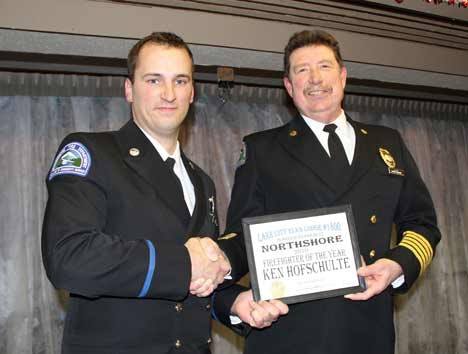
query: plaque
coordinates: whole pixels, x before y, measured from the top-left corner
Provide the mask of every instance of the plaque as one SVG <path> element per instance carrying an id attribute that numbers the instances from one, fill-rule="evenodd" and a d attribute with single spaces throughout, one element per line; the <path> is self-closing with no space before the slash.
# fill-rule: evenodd
<path id="1" fill-rule="evenodd" d="M 364 279 L 357 275 L 357 269 L 362 265 L 351 206 L 345 205 L 336 207 L 317 209 L 245 218 L 242 221 L 254 301 L 279 299 L 288 304 L 360 292 L 366 289 Z"/>

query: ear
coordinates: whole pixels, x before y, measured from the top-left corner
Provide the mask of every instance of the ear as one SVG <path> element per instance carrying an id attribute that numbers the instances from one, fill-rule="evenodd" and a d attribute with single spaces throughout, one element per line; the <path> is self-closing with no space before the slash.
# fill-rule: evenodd
<path id="1" fill-rule="evenodd" d="M 346 67 L 343 66 L 341 69 L 341 71 L 340 75 L 342 83 L 342 87 L 345 88 L 346 84 L 347 75 L 347 71 Z"/>
<path id="2" fill-rule="evenodd" d="M 133 85 L 129 78 L 128 77 L 125 81 L 125 95 L 127 102 L 132 103 L 133 101 Z"/>
<path id="3" fill-rule="evenodd" d="M 190 100 L 190 104 L 193 103 L 194 99 L 195 90 L 195 86 L 192 84 L 192 91 Z"/>
<path id="4" fill-rule="evenodd" d="M 288 76 L 284 76 L 283 79 L 283 83 L 287 91 L 291 98 L 292 96 L 293 98 L 293 90 L 292 83 L 290 81 Z"/>

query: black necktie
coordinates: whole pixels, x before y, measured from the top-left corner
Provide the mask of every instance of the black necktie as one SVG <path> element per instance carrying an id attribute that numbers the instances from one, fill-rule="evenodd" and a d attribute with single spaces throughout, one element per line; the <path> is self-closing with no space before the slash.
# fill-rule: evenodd
<path id="1" fill-rule="evenodd" d="M 336 133 L 337 126 L 334 124 L 327 124 L 322 130 L 329 133 L 328 141 L 328 145 L 330 154 L 330 158 L 332 163 L 332 167 L 334 171 L 335 177 L 348 177 L 350 167 L 344 148 L 340 139 Z"/>
<path id="2" fill-rule="evenodd" d="M 167 166 L 172 177 L 177 190 L 177 195 L 173 197 L 177 199 L 178 199 L 178 203 L 182 209 L 185 215 L 189 217 L 190 219 L 190 214 L 186 203 L 184 197 L 184 193 L 182 184 L 180 180 L 174 171 L 175 160 L 173 158 L 169 157 L 168 157 L 165 162 L 166 166 Z"/>

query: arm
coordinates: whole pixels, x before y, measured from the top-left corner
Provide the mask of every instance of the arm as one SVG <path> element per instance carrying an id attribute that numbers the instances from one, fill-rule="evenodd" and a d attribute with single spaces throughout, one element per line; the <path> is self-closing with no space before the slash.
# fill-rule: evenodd
<path id="1" fill-rule="evenodd" d="M 129 211 L 127 231 L 108 232 L 113 217 L 110 206 L 108 184 L 112 176 L 108 175 L 109 164 L 95 141 L 88 141 L 85 136 L 73 135 L 64 140 L 63 147 L 74 141 L 81 141 L 86 148 L 90 164 L 89 170 L 81 175 L 71 174 L 60 174 L 47 181 L 49 196 L 44 219 L 42 241 L 42 252 L 47 275 L 55 286 L 85 296 L 148 297 L 174 299 L 182 299 L 187 295 L 192 273 L 191 254 L 187 247 L 179 242 L 166 241 L 161 237 L 137 229 Z M 122 186 L 122 193 L 133 188 Z M 120 208 L 131 209 L 127 205 Z M 120 173 L 115 170 L 111 173 Z"/>
<path id="2" fill-rule="evenodd" d="M 218 241 L 219 246 L 223 250 L 230 262 L 232 269 L 232 277 L 235 282 L 248 273 L 248 265 L 241 221 L 244 217 L 256 216 L 265 214 L 264 201 L 264 192 L 262 188 L 258 171 L 258 164 L 256 157 L 254 146 L 246 137 L 244 150 L 241 156 L 245 156 L 245 162 L 241 161 L 241 165 L 236 170 L 234 183 L 227 215 L 227 224 L 225 232 Z"/>
<path id="3" fill-rule="evenodd" d="M 365 277 L 368 288 L 365 292 L 345 296 L 353 300 L 366 300 L 381 292 L 400 276 L 404 274 L 404 283 L 395 289 L 399 291 L 407 291 L 428 266 L 432 260 L 436 246 L 441 237 L 437 224 L 435 209 L 430 195 L 420 175 L 417 167 L 411 155 L 402 140 L 398 136 L 402 149 L 402 164 L 405 170 L 405 177 L 395 215 L 395 222 L 397 229 L 398 243 L 396 247 L 390 250 L 385 257 L 368 266 L 365 265 L 358 270 L 358 274 Z"/>
<path id="4" fill-rule="evenodd" d="M 433 258 L 436 247 L 441 238 L 441 235 L 437 225 L 437 219 L 435 210 L 431 196 L 419 173 L 419 171 L 413 158 L 400 137 L 402 148 L 402 153 L 405 170 L 405 180 L 403 185 L 395 215 L 395 221 L 397 232 L 398 243 L 396 247 L 388 252 L 387 257 L 400 265 L 404 274 L 405 282 L 399 290 L 405 291 L 409 289 L 419 276 L 427 269 Z"/>

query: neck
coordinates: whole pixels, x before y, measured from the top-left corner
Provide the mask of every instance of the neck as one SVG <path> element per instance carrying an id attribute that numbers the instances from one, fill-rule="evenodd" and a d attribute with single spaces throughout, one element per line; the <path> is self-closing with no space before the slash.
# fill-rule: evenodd
<path id="1" fill-rule="evenodd" d="M 337 110 L 339 111 L 318 113 L 310 115 L 305 112 L 301 112 L 302 114 L 303 115 L 318 122 L 325 124 L 328 124 L 335 121 L 341 114 L 342 113 L 342 109 Z"/>
<path id="2" fill-rule="evenodd" d="M 153 134 L 150 135 L 159 142 L 163 147 L 169 155 L 173 155 L 175 151 L 177 144 L 177 135 L 176 135 L 172 137 L 160 136 L 156 136 Z"/>
<path id="3" fill-rule="evenodd" d="M 178 139 L 179 129 L 171 132 L 156 132 L 150 129 L 147 129 L 147 127 L 143 127 L 134 119 L 135 124 L 141 128 L 144 132 L 159 143 L 169 155 L 173 155 L 175 151 L 177 144 Z"/>

